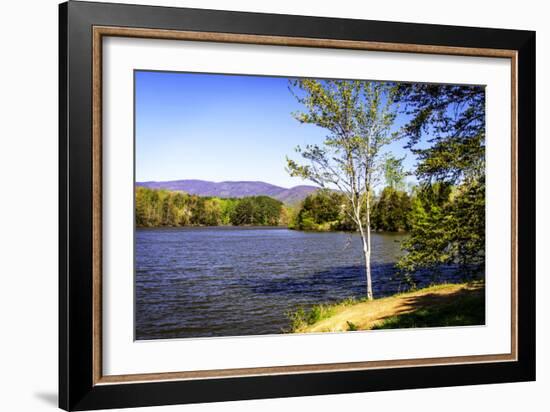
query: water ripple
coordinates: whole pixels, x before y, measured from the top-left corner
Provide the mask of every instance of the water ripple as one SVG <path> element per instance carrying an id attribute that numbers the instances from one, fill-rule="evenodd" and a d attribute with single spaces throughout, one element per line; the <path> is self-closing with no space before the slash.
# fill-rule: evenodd
<path id="1" fill-rule="evenodd" d="M 177 229 L 139 229 L 136 233 L 136 339 L 146 339 L 251 335 L 279 333 L 288 326 L 286 312 L 319 303 L 336 301 L 350 297 L 363 298 L 366 294 L 365 277 L 359 236 L 338 232 L 324 233 L 304 232 L 267 228 L 183 228 Z M 395 262 L 401 253 L 400 245 L 403 235 L 374 233 L 372 237 L 373 245 L 372 267 L 373 287 L 376 297 L 392 294 L 404 288 L 404 284 L 393 278 Z"/>

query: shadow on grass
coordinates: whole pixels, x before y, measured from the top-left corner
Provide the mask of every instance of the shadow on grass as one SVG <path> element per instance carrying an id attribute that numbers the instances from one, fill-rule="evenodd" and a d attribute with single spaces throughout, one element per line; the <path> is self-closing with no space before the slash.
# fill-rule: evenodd
<path id="1" fill-rule="evenodd" d="M 412 296 L 404 298 L 404 305 L 396 315 L 384 319 L 371 329 L 389 329 L 458 326 L 485 325 L 485 292 L 484 285 L 479 284 L 447 294 L 438 294 L 434 293 L 418 296 Z"/>

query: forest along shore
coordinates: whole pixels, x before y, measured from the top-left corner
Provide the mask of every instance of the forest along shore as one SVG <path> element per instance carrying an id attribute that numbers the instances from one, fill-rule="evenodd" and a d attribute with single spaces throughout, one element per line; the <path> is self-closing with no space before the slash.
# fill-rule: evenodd
<path id="1" fill-rule="evenodd" d="M 195 195 L 180 191 L 147 188 L 136 185 L 136 223 L 138 227 L 185 227 L 208 226 L 280 226 L 295 230 L 318 231 L 342 231 L 357 232 L 356 224 L 349 218 L 348 205 L 344 195 L 336 191 L 319 189 L 294 203 L 284 203 L 279 200 L 266 195 L 247 196 L 238 198 Z M 420 206 L 420 196 L 387 186 L 373 199 L 371 221 L 372 230 L 388 232 L 406 232 L 411 229 L 413 222 L 413 209 Z"/>
<path id="2" fill-rule="evenodd" d="M 336 304 L 313 306 L 309 311 L 299 310 L 289 315 L 291 326 L 290 332 L 297 333 L 330 332 L 355 331 L 362 330 L 455 326 L 478 325 L 485 325 L 485 290 L 483 281 L 469 283 L 437 285 L 418 290 L 369 301 L 349 299 Z"/>

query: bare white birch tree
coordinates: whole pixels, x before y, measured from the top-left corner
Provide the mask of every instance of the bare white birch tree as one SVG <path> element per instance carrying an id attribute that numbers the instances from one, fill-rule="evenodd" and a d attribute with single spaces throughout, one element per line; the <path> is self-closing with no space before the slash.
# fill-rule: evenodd
<path id="1" fill-rule="evenodd" d="M 350 218 L 354 222 L 361 237 L 364 257 L 367 286 L 367 299 L 373 299 L 371 268 L 371 230 L 370 217 L 373 188 L 383 172 L 384 166 L 382 148 L 396 139 L 396 135 L 390 132 L 395 118 L 395 111 L 393 106 L 394 88 L 392 84 L 381 82 L 338 80 L 299 79 L 291 81 L 290 88 L 298 101 L 304 106 L 304 110 L 293 114 L 296 119 L 302 123 L 311 124 L 327 129 L 328 133 L 322 145 L 308 145 L 303 148 L 297 146 L 296 150 L 307 162 L 302 165 L 287 157 L 287 169 L 292 176 L 298 176 L 316 183 L 322 188 L 337 190 L 344 194 L 349 205 L 345 209 Z"/>

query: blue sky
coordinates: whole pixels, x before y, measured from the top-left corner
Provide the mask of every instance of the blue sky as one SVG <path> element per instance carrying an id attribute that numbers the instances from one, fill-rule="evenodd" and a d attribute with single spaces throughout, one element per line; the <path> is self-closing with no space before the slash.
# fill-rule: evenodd
<path id="1" fill-rule="evenodd" d="M 302 108 L 288 89 L 288 78 L 163 72 L 135 71 L 136 124 L 136 181 L 192 179 L 219 181 L 253 180 L 266 182 L 285 187 L 311 183 L 289 176 L 285 169 L 285 155 L 298 160 L 294 148 L 298 145 L 321 143 L 326 135 L 326 131 L 313 125 L 302 125 L 290 115 Z M 397 142 L 387 147 L 396 157 L 408 156 L 404 163 L 410 170 L 414 163 L 413 155 L 401 148 L 405 142 Z M 394 126 L 399 127 L 406 119 L 399 115 Z"/>

